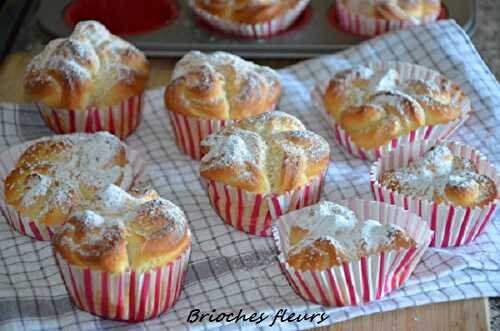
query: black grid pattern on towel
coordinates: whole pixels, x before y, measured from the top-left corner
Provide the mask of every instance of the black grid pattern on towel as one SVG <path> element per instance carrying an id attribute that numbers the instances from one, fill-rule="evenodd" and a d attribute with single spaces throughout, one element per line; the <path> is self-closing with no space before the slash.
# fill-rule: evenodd
<path id="1" fill-rule="evenodd" d="M 71 304 L 59 275 L 49 243 L 37 242 L 15 232 L 0 218 L 0 330 L 41 330 L 64 329 L 77 330 L 100 329 L 152 330 L 225 327 L 242 328 L 249 325 L 186 324 L 186 319 L 191 309 L 197 308 L 210 313 L 214 308 L 219 311 L 272 312 L 288 307 L 297 312 L 327 312 L 330 316 L 325 325 L 363 315 L 417 305 L 475 297 L 500 295 L 500 265 L 497 258 L 500 254 L 500 223 L 497 217 L 486 231 L 475 243 L 463 248 L 448 250 L 430 249 L 405 286 L 386 299 L 359 307 L 325 308 L 305 302 L 295 294 L 279 268 L 271 239 L 251 237 L 224 224 L 213 211 L 197 176 L 197 163 L 179 152 L 174 142 L 167 116 L 163 109 L 162 90 L 153 90 L 146 95 L 144 117 L 139 129 L 126 141 L 130 146 L 141 151 L 150 164 L 151 178 L 154 187 L 165 197 L 182 207 L 187 213 L 195 237 L 189 271 L 180 299 L 172 310 L 156 319 L 135 325 L 100 319 L 74 308 Z M 284 93 L 278 109 L 297 115 L 309 128 L 328 139 L 332 148 L 333 159 L 328 172 L 323 198 L 334 199 L 369 195 L 368 170 L 370 163 L 353 158 L 336 145 L 333 134 L 311 103 L 310 91 L 316 81 L 327 79 L 336 71 L 363 62 L 395 60 L 413 62 L 439 70 L 460 85 L 471 98 L 475 113 L 454 137 L 480 149 L 495 163 L 500 163 L 500 86 L 479 56 L 465 33 L 451 20 L 379 37 L 336 55 L 308 61 L 280 71 Z M 0 105 L 0 150 L 27 140 L 50 134 L 34 109 L 28 106 Z M 309 323 L 278 325 L 277 329 L 299 329 L 316 326 Z"/>

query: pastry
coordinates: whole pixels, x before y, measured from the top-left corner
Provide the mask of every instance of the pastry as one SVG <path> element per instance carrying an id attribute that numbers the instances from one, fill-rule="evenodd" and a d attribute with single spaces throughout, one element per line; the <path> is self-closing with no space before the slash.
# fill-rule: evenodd
<path id="1" fill-rule="evenodd" d="M 217 132 L 204 139 L 201 144 L 202 157 L 200 165 L 200 176 L 206 185 L 211 204 L 216 212 L 225 222 L 242 231 L 261 236 L 269 236 L 273 220 L 290 211 L 315 203 L 319 200 L 324 176 L 328 166 L 330 155 L 329 145 L 322 137 L 306 129 L 298 119 L 284 112 L 274 111 L 240 121 Z"/>
<path id="2" fill-rule="evenodd" d="M 132 168 L 127 157 L 125 145 L 116 137 L 104 132 L 93 134 L 74 134 L 51 137 L 38 140 L 28 147 L 19 158 L 15 167 L 5 179 L 4 188 L 6 202 L 17 210 L 20 216 L 40 225 L 53 226 L 59 226 L 68 218 L 71 213 L 87 203 L 97 193 L 112 183 L 128 190 L 133 182 Z"/>
<path id="3" fill-rule="evenodd" d="M 227 36 L 251 38 L 268 38 L 290 27 L 304 11 L 310 0 L 232 0 L 228 1 L 220 0 L 189 0 L 189 5 L 199 19 L 200 17 L 206 29 L 207 26 L 218 32 L 222 32 Z"/>
<path id="4" fill-rule="evenodd" d="M 420 128 L 442 124 L 447 124 L 460 118 L 465 115 L 464 104 L 465 97 L 460 88 L 445 77 L 441 76 L 428 80 L 404 77 L 395 68 L 383 69 L 363 65 L 337 73 L 330 81 L 322 97 L 326 111 L 349 135 L 354 144 L 361 148 L 368 150 L 377 148 Z"/>
<path id="5" fill-rule="evenodd" d="M 414 24 L 418 24 L 422 23 L 422 19 L 429 16 L 438 16 L 441 10 L 441 0 L 375 0 L 371 1 L 361 0 L 340 0 L 345 8 L 352 13 L 362 16 L 390 21 L 409 21 Z"/>
<path id="6" fill-rule="evenodd" d="M 455 156 L 445 144 L 439 144 L 424 154 L 423 158 L 413 162 L 404 168 L 387 170 L 382 174 L 380 182 L 385 187 L 393 191 L 412 197 L 420 197 L 439 203 L 444 203 L 465 208 L 485 207 L 497 198 L 498 193 L 495 182 L 487 176 L 479 174 L 473 160 L 460 156 Z"/>
<path id="7" fill-rule="evenodd" d="M 196 0 L 195 5 L 199 8 L 207 12 L 224 20 L 246 24 L 253 24 L 267 22 L 285 14 L 289 10 L 296 6 L 299 1 L 297 0 L 235 0 L 231 1 L 215 0 Z"/>
<path id="8" fill-rule="evenodd" d="M 56 39 L 48 43 L 41 53 L 34 57 L 27 67 L 24 78 L 24 88 L 27 95 L 32 99 L 40 104 L 45 113 L 45 118 L 51 128 L 60 133 L 67 133 L 77 131 L 104 130 L 120 132 L 122 125 L 129 125 L 128 118 L 121 124 L 118 120 L 126 108 L 128 117 L 133 113 L 137 117 L 141 106 L 140 97 L 145 89 L 145 85 L 149 75 L 149 64 L 143 53 L 129 43 L 116 36 L 112 35 L 103 25 L 95 21 L 84 21 L 77 24 L 73 32 L 69 37 Z M 76 113 L 71 116 L 77 118 L 79 122 L 71 124 L 70 120 L 63 117 L 68 113 L 57 114 L 63 119 L 51 119 L 47 113 L 50 109 L 64 110 Z M 86 121 L 91 121 L 93 117 L 80 119 L 81 113 L 90 110 L 97 111 L 102 119 L 91 126 L 85 126 Z M 133 117 L 133 125 L 138 125 L 139 120 Z M 134 128 L 128 128 L 126 133 L 119 134 L 125 136 Z M 110 115 L 113 107 L 124 108 L 116 110 Z"/>
<path id="9" fill-rule="evenodd" d="M 328 143 L 320 136 L 306 129 L 302 123 L 296 118 L 283 112 L 275 111 L 241 121 L 207 137 L 201 144 L 203 156 L 200 166 L 200 174 L 204 179 L 216 181 L 254 193 L 282 193 L 302 186 L 325 171 L 329 161 L 330 152 Z"/>
<path id="10" fill-rule="evenodd" d="M 273 235 L 278 252 L 278 259 L 286 277 L 297 294 L 305 300 L 327 306 L 339 306 L 358 305 L 381 299 L 404 284 L 415 269 L 429 245 L 433 233 L 426 222 L 416 214 L 393 205 L 380 202 L 357 199 L 349 199 L 338 204 L 328 201 L 323 201 L 279 217 L 273 229 Z"/>
<path id="11" fill-rule="evenodd" d="M 278 76 L 272 69 L 254 64 L 229 53 L 221 52 L 206 54 L 196 51 L 191 51 L 182 58 L 175 66 L 171 82 L 165 90 L 165 104 L 168 110 L 182 115 L 204 119 L 239 120 L 273 110 L 278 101 L 280 94 L 280 85 Z"/>
<path id="12" fill-rule="evenodd" d="M 287 225 L 289 229 L 289 250 L 284 253 L 290 266 L 300 271 L 321 271 L 332 267 L 359 260 L 363 256 L 367 256 L 377 254 L 381 252 L 396 251 L 416 246 L 415 242 L 400 226 L 393 224 L 382 224 L 375 220 L 359 220 L 353 211 L 343 206 L 327 201 L 323 201 L 318 204 L 307 207 L 301 211 L 303 217 L 297 218 L 291 223 Z"/>
<path id="13" fill-rule="evenodd" d="M 233 121 L 255 116 L 265 112 L 272 111 L 278 102 L 281 89 L 278 76 L 272 69 L 251 63 L 229 53 L 219 52 L 209 54 L 193 51 L 187 54 L 176 64 L 173 74 L 171 83 L 165 89 L 165 106 L 169 116 L 176 142 L 182 152 L 197 160 L 201 159 L 200 143 L 206 136 L 217 131 Z"/>
<path id="14" fill-rule="evenodd" d="M 59 254 L 69 263 L 76 266 L 115 273 L 133 270 L 139 272 L 145 272 L 164 265 L 172 261 L 191 244 L 191 239 L 185 216 L 182 210 L 167 200 L 160 197 L 155 191 L 151 190 L 141 194 L 128 193 L 117 186 L 111 185 L 99 192 L 93 200 L 88 202 L 85 209 L 75 212 L 63 225 L 53 239 L 55 251 Z"/>
<path id="15" fill-rule="evenodd" d="M 153 317 L 163 312 L 174 304 L 180 292 L 187 267 L 191 244 L 191 235 L 185 215 L 181 209 L 151 190 L 141 193 L 128 193 L 113 184 L 97 193 L 92 201 L 87 204 L 85 209 L 75 212 L 64 224 L 53 238 L 53 245 L 62 275 L 73 301 L 79 308 L 104 317 L 129 321 L 139 321 Z M 80 298 L 86 298 L 87 305 L 81 303 Z M 93 298 L 93 304 L 88 304 L 88 297 Z M 87 283 L 87 279 L 93 279 L 94 283 Z"/>

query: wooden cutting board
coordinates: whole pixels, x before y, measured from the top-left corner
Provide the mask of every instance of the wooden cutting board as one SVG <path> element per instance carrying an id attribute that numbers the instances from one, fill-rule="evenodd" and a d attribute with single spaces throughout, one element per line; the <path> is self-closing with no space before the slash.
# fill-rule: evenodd
<path id="1" fill-rule="evenodd" d="M 317 329 L 323 331 L 354 331 L 365 330 L 398 331 L 467 331 L 485 331 L 490 330 L 489 317 L 489 304 L 487 298 L 473 299 L 414 307 L 361 317 L 331 326 Z M 0 102 L 6 102 L 21 103 L 26 102 L 22 86 L 22 79 L 25 67 L 31 59 L 31 55 L 23 53 L 9 55 L 0 65 Z M 169 80 L 175 61 L 171 59 L 152 59 L 151 64 L 151 73 L 148 88 L 158 87 L 166 84 Z M 287 60 L 283 61 L 275 60 L 271 61 L 259 61 L 274 68 L 279 68 L 295 63 Z"/>

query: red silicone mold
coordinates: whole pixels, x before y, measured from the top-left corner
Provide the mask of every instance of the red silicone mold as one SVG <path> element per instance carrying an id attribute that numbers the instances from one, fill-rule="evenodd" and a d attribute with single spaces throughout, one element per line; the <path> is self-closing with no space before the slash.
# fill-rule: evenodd
<path id="1" fill-rule="evenodd" d="M 113 34 L 122 35 L 133 35 L 155 30 L 170 24 L 175 21 L 179 14 L 179 8 L 174 0 L 150 0 L 146 1 L 128 0 L 115 0 L 111 1 L 93 0 L 74 0 L 65 7 L 63 16 L 66 23 L 72 28 L 80 21 L 87 20 L 97 20 L 106 26 Z"/>

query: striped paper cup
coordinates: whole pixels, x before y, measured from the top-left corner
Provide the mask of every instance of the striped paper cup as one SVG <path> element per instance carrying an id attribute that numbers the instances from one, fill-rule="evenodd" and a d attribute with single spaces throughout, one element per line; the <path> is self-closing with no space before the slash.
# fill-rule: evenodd
<path id="1" fill-rule="evenodd" d="M 0 154 L 0 209 L 10 225 L 16 230 L 22 234 L 38 240 L 46 241 L 51 239 L 57 227 L 40 224 L 26 217 L 22 217 L 17 210 L 6 202 L 5 198 L 4 183 L 6 178 L 15 167 L 19 158 L 28 147 L 38 140 L 27 142 L 14 146 Z M 127 147 L 126 154 L 130 164 L 133 177 L 131 181 L 131 186 L 144 181 L 147 176 L 146 169 L 147 165 L 138 152 Z"/>
<path id="2" fill-rule="evenodd" d="M 266 38 L 271 37 L 288 28 L 293 24 L 306 8 L 310 1 L 311 0 L 299 0 L 298 3 L 284 14 L 268 22 L 253 24 L 243 24 L 225 20 L 200 8 L 196 4 L 196 0 L 189 0 L 189 5 L 195 14 L 207 24 L 217 30 L 236 37 L 253 38 Z"/>
<path id="3" fill-rule="evenodd" d="M 407 146 L 401 146 L 397 149 L 384 154 L 372 166 L 370 172 L 370 183 L 373 196 L 376 200 L 397 205 L 421 216 L 424 221 L 428 223 L 434 234 L 430 246 L 435 247 L 454 247 L 468 244 L 484 232 L 492 217 L 497 207 L 498 199 L 483 208 L 463 208 L 443 203 L 437 203 L 423 198 L 407 196 L 391 190 L 381 185 L 379 179 L 386 170 L 406 167 L 411 161 L 419 159 L 431 146 L 426 141 Z M 456 142 L 448 142 L 448 146 L 454 155 L 460 156 L 471 159 L 477 167 L 479 174 L 486 175 L 495 182 L 498 190 L 500 190 L 500 176 L 494 166 L 480 152 L 469 146 Z"/>
<path id="4" fill-rule="evenodd" d="M 116 105 L 107 107 L 90 107 L 84 110 L 55 109 L 48 106 L 43 103 L 36 104 L 45 123 L 51 130 L 58 134 L 63 134 L 79 132 L 92 133 L 100 131 L 106 131 L 118 137 L 123 140 L 131 134 L 136 129 L 140 122 L 143 108 L 143 94 L 134 96 L 127 99 Z"/>
<path id="5" fill-rule="evenodd" d="M 349 133 L 344 130 L 327 111 L 323 101 L 323 96 L 328 86 L 329 81 L 322 81 L 317 84 L 311 93 L 311 98 L 316 107 L 320 109 L 321 114 L 334 131 L 335 137 L 338 144 L 348 151 L 348 153 L 362 160 L 377 160 L 383 153 L 394 149 L 401 145 L 406 145 L 424 141 L 431 147 L 440 139 L 445 139 L 453 134 L 460 126 L 464 124 L 469 117 L 472 110 L 469 98 L 465 96 L 460 106 L 462 109 L 462 116 L 455 120 L 445 124 L 431 125 L 419 128 L 406 135 L 401 136 L 382 146 L 368 150 L 358 146 L 353 142 Z M 443 77 L 440 73 L 431 69 L 414 64 L 399 62 L 387 62 L 383 63 L 372 63 L 366 64 L 371 68 L 376 71 L 392 69 L 396 70 L 400 75 L 402 81 L 413 79 L 418 79 L 426 81 L 435 81 Z"/>
<path id="6" fill-rule="evenodd" d="M 203 139 L 209 135 L 218 131 L 233 122 L 232 120 L 206 119 L 191 117 L 171 111 L 167 110 L 175 139 L 177 145 L 182 152 L 188 155 L 195 160 L 200 160 L 202 156 L 200 148 L 200 144 Z"/>
<path id="7" fill-rule="evenodd" d="M 440 12 L 435 13 L 423 17 L 420 22 L 409 20 L 386 20 L 369 17 L 350 12 L 344 4 L 344 0 L 336 0 L 336 10 L 338 22 L 340 26 L 343 30 L 354 34 L 366 36 L 373 36 L 392 31 L 396 31 L 420 24 L 424 24 L 436 21 L 440 17 Z"/>
<path id="8" fill-rule="evenodd" d="M 274 220 L 280 216 L 294 210 L 302 208 L 318 202 L 319 201 L 324 181 L 325 173 L 315 178 L 307 184 L 294 190 L 286 192 L 282 194 L 262 194 L 250 192 L 215 181 L 202 178 L 202 181 L 206 187 L 211 205 L 219 216 L 228 224 L 239 230 L 253 235 L 264 236 L 271 236 L 271 227 Z"/>
<path id="9" fill-rule="evenodd" d="M 69 263 L 59 254 L 55 253 L 61 276 L 68 292 L 74 304 L 80 309 L 105 318 L 129 322 L 138 322 L 153 318 L 163 313 L 172 307 L 179 298 L 187 269 L 190 255 L 190 247 L 189 247 L 173 261 L 164 266 L 145 272 L 130 271 L 118 273 L 113 273 L 93 270 L 89 268 L 83 268 Z"/>
<path id="10" fill-rule="evenodd" d="M 374 255 L 361 257 L 359 261 L 353 261 L 321 271 L 299 271 L 288 265 L 286 253 L 289 247 L 289 221 L 301 216 L 301 211 L 292 212 L 279 218 L 273 228 L 273 236 L 279 253 L 278 257 L 283 271 L 296 293 L 306 300 L 327 306 L 346 306 L 362 304 L 382 298 L 394 290 L 402 286 L 414 270 L 429 245 L 433 233 L 418 216 L 393 205 L 372 201 L 356 199 L 340 202 L 345 206 L 353 210 L 360 220 L 373 219 L 385 224 L 394 223 L 403 228 L 417 243 L 416 247 L 395 251 L 383 252 Z"/>

